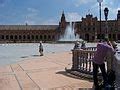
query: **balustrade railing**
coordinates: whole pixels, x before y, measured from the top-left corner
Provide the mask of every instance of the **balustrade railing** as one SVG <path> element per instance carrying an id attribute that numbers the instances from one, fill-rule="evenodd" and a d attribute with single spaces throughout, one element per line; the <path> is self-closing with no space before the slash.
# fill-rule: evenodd
<path id="1" fill-rule="evenodd" d="M 81 49 L 76 49 L 72 50 L 73 57 L 72 58 L 73 62 L 72 60 L 73 64 L 72 62 L 72 70 L 79 71 L 83 73 L 90 74 L 92 74 L 93 70 L 92 64 L 92 60 L 94 56 L 96 49 L 96 47 L 87 47 L 85 50 Z"/>
<path id="2" fill-rule="evenodd" d="M 95 47 L 88 47 L 84 49 L 77 48 L 72 50 L 72 56 L 73 54 L 72 59 L 72 68 L 69 70 L 68 71 L 72 74 L 78 76 L 84 77 L 86 78 L 93 79 L 93 74 L 92 76 L 93 72 L 93 69 L 92 60 L 95 54 L 97 48 Z M 118 88 L 120 86 L 119 82 L 120 84 L 120 77 L 119 79 L 120 75 L 120 60 L 118 56 L 120 56 L 119 53 L 116 53 L 114 56 L 113 53 L 112 53 L 104 59 L 106 59 L 106 67 L 107 71 L 112 70 L 114 70 L 116 75 L 116 80 Z M 100 71 L 99 74 L 99 79 L 102 79 L 101 76 L 100 72 L 101 73 Z"/>
<path id="3" fill-rule="evenodd" d="M 96 51 L 97 48 L 95 47 L 89 47 L 85 48 L 85 50 Z"/>

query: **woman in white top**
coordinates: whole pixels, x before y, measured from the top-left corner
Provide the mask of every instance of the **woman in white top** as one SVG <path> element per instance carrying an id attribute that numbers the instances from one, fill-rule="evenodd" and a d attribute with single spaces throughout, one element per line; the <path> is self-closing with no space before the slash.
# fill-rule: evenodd
<path id="1" fill-rule="evenodd" d="M 40 56 L 43 56 L 43 46 L 42 41 L 40 41 L 39 50 Z"/>

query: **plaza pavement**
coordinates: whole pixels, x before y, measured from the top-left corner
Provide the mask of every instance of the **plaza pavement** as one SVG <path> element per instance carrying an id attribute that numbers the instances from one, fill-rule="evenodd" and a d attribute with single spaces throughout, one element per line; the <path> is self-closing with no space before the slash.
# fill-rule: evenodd
<path id="1" fill-rule="evenodd" d="M 82 90 L 81 88 L 92 88 L 93 86 L 93 82 L 76 77 L 72 76 L 69 74 L 65 72 L 65 67 L 69 67 L 70 69 L 72 62 L 72 56 L 71 52 L 61 52 L 63 53 L 59 53 L 45 54 L 44 56 L 40 56 L 36 55 L 34 57 L 24 58 L 24 60 L 16 63 L 14 64 L 9 65 L 2 67 L 0 67 L 0 90 Z M 88 90 L 89 89 L 84 89 L 84 90 Z"/>

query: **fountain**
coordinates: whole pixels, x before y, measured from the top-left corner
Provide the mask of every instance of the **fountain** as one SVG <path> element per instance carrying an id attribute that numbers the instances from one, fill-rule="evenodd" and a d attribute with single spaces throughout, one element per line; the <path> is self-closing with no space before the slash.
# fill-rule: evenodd
<path id="1" fill-rule="evenodd" d="M 59 41 L 58 42 L 70 43 L 74 43 L 75 41 L 79 41 L 80 42 L 84 40 L 80 39 L 79 40 L 79 35 L 77 34 L 75 34 L 74 25 L 74 23 L 72 28 L 72 23 L 70 23 L 67 27 L 65 31 L 64 35 L 61 35 Z"/>

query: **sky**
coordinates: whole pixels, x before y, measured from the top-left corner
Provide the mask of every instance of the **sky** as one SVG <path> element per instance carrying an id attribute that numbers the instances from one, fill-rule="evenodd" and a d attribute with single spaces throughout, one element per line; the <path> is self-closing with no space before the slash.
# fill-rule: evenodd
<path id="1" fill-rule="evenodd" d="M 38 24 L 45 25 L 43 24 L 50 25 L 59 24 L 60 18 L 63 11 L 64 11 L 66 18 L 67 21 L 81 21 L 81 18 L 86 16 L 86 14 L 90 14 L 89 13 L 93 15 L 93 17 L 98 17 L 99 20 L 99 5 L 97 1 L 98 0 L 0 0 L 0 24 L 6 24 L 10 25 L 13 24 L 18 25 L 16 24 L 21 24 L 23 25 L 27 23 L 31 25 L 40 25 Z M 102 5 L 102 20 L 104 20 L 104 8 L 107 7 L 108 7 L 109 11 L 108 19 L 110 20 L 113 19 L 113 20 L 117 18 L 117 13 L 119 9 L 120 11 L 120 5 L 119 0 L 103 0 Z"/>

